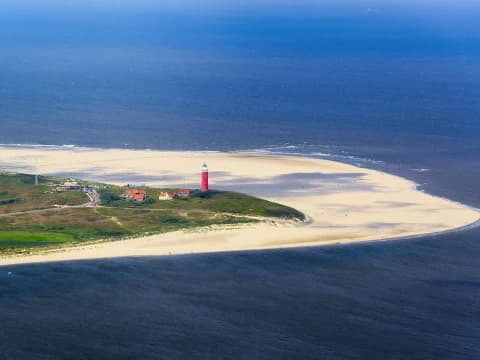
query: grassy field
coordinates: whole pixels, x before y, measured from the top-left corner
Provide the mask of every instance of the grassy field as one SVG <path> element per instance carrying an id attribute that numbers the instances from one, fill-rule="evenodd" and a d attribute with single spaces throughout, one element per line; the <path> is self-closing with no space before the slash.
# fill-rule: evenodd
<path id="1" fill-rule="evenodd" d="M 82 192 L 56 192 L 52 185 L 63 180 L 44 177 L 39 177 L 39 185 L 35 187 L 35 178 L 33 175 L 4 173 L 0 175 L 0 214 L 25 211 L 39 209 L 44 209 L 51 208 L 55 205 L 80 205 L 89 201 L 88 197 Z"/>
<path id="2" fill-rule="evenodd" d="M 0 249 L 12 249 L 19 248 L 43 246 L 69 242 L 73 242 L 73 236 L 69 234 L 57 233 L 32 232 L 20 231 L 0 231 Z"/>
<path id="3" fill-rule="evenodd" d="M 55 192 L 55 184 L 65 180 L 49 177 L 40 177 L 39 185 L 35 185 L 35 179 L 32 175 L 0 173 L 0 253 L 15 253 L 50 247 L 70 245 L 93 240 L 115 239 L 216 225 L 251 223 L 260 221 L 264 218 L 274 218 L 304 220 L 304 215 L 296 210 L 279 204 L 240 193 L 215 191 L 203 192 L 192 190 L 190 198 L 167 201 L 158 200 L 159 191 L 173 191 L 177 189 L 165 189 L 145 188 L 148 197 L 145 202 L 138 204 L 119 198 L 126 190 L 122 187 L 104 184 L 97 184 L 101 198 L 101 205 L 94 207 L 70 207 L 88 203 L 89 199 L 83 191 L 73 192 Z"/>

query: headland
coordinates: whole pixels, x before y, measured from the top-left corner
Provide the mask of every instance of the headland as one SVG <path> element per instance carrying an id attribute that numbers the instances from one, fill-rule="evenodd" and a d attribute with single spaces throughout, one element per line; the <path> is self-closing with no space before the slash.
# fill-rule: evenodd
<path id="1" fill-rule="evenodd" d="M 221 224 L 193 227 L 184 230 L 108 242 L 77 246 L 28 255 L 3 257 L 0 264 L 9 264 L 133 256 L 148 256 L 309 246 L 402 238 L 449 231 L 467 226 L 478 221 L 480 214 L 476 209 L 419 191 L 414 183 L 403 178 L 378 171 L 337 162 L 301 157 L 282 156 L 254 153 L 192 152 L 72 148 L 47 148 L 39 149 L 15 147 L 0 148 L 0 169 L 12 172 L 35 174 L 38 163 L 38 171 L 41 175 L 83 179 L 122 186 L 128 183 L 146 183 L 148 187 L 194 189 L 199 187 L 201 163 L 207 162 L 210 170 L 210 187 L 217 190 L 241 192 L 295 209 L 306 215 L 306 221 L 274 220 L 257 221 L 240 224 Z"/>

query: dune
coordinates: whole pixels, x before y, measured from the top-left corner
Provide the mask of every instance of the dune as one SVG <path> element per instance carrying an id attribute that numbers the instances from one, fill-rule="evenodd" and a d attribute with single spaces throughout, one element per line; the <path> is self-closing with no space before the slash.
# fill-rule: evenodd
<path id="1" fill-rule="evenodd" d="M 0 170 L 34 173 L 37 160 L 40 174 L 72 177 L 116 184 L 144 183 L 150 186 L 181 187 L 199 187 L 199 168 L 205 160 L 209 166 L 211 187 L 215 189 L 240 191 L 294 207 L 307 215 L 307 222 L 270 221 L 255 225 L 216 227 L 185 232 L 181 231 L 147 237 L 100 243 L 44 252 L 25 256 L 7 257 L 0 259 L 0 265 L 39 262 L 135 256 L 147 256 L 281 248 L 404 238 L 426 234 L 443 232 L 468 226 L 479 221 L 480 212 L 465 205 L 419 191 L 414 183 L 403 178 L 382 172 L 333 161 L 291 156 L 280 156 L 257 153 L 191 152 L 73 148 L 28 148 L 0 147 Z"/>

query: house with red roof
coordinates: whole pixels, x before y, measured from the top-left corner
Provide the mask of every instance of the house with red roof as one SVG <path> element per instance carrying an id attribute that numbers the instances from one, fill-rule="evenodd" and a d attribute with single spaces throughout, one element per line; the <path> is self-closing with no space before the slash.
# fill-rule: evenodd
<path id="1" fill-rule="evenodd" d="M 176 194 L 177 197 L 180 198 L 189 198 L 190 196 L 190 190 L 186 189 L 179 189 Z"/>
<path id="2" fill-rule="evenodd" d="M 144 189 L 129 189 L 125 192 L 124 197 L 124 198 L 130 200 L 134 202 L 141 202 L 145 201 L 146 197 L 146 193 Z"/>

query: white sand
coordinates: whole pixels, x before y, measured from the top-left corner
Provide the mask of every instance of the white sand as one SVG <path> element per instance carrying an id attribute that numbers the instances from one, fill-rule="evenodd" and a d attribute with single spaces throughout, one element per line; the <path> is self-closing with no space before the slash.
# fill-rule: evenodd
<path id="1" fill-rule="evenodd" d="M 145 183 L 150 186 L 189 187 L 198 187 L 200 166 L 205 160 L 209 165 L 211 187 L 217 189 L 230 189 L 248 193 L 291 206 L 305 213 L 311 219 L 306 225 L 280 222 L 273 224 L 249 225 L 228 229 L 222 228 L 214 230 L 201 229 L 195 232 L 178 232 L 120 241 L 89 245 L 34 255 L 0 259 L 0 265 L 23 263 L 83 259 L 192 253 L 260 249 L 353 242 L 378 239 L 398 238 L 445 231 L 466 226 L 479 220 L 480 213 L 476 210 L 455 202 L 416 191 L 415 184 L 402 178 L 381 172 L 330 161 L 305 158 L 241 153 L 132 151 L 124 150 L 0 148 L 0 170 L 34 173 L 37 158 L 41 174 L 69 176 L 118 184 L 135 183 Z"/>

